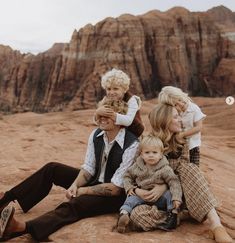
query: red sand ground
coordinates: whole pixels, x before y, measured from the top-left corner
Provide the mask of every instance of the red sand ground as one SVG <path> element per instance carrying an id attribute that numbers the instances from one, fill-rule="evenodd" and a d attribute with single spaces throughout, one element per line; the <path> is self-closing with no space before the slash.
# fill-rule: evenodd
<path id="1" fill-rule="evenodd" d="M 94 127 L 92 123 L 93 110 L 80 111 L 43 114 L 28 113 L 5 116 L 1 116 L 0 125 L 1 132 L 0 137 L 1 144 L 0 149 L 0 171 L 1 175 L 0 179 L 1 191 L 5 191 L 25 178 L 30 175 L 43 165 L 51 161 L 58 161 L 69 165 L 78 167 L 82 164 L 85 153 L 88 136 Z M 201 168 L 220 204 L 218 211 L 224 224 L 227 228 L 231 235 L 235 238 L 235 158 L 235 105 L 228 106 L 222 98 L 194 98 L 195 102 L 200 105 L 202 109 L 207 115 L 202 132 L 203 138 L 203 144 L 201 150 Z M 120 242 L 124 243 L 141 242 L 147 243 L 154 242 L 158 243 L 169 242 L 179 243 L 208 242 L 215 242 L 208 238 L 207 227 L 206 223 L 202 224 L 198 224 L 194 222 L 188 221 L 183 222 L 174 232 L 163 232 L 158 230 L 149 232 L 121 234 L 111 231 L 116 222 L 117 216 L 118 215 L 114 214 L 86 219 L 65 227 L 50 236 L 51 240 L 58 243 L 63 242 L 99 243 Z M 65 199 L 65 190 L 58 187 L 54 187 L 49 196 L 38 205 L 32 209 L 27 214 L 23 214 L 17 203 L 15 204 L 17 217 L 26 220 L 33 218 L 55 207 Z M 143 102 L 142 112 L 146 127 L 149 129 L 147 118 L 148 113 L 156 103 L 156 99 L 151 101 Z M 26 235 L 12 240 L 9 242 L 34 242 L 29 235 Z"/>

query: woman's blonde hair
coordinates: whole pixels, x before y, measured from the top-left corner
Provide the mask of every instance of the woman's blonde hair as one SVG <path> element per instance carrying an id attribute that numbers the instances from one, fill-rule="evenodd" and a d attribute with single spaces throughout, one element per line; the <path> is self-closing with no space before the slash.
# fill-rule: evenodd
<path id="1" fill-rule="evenodd" d="M 171 123 L 173 118 L 173 111 L 174 107 L 171 105 L 161 103 L 157 105 L 156 105 L 153 109 L 149 114 L 149 119 L 152 129 L 152 134 L 155 136 L 159 137 L 163 143 L 166 151 L 170 151 L 177 152 L 179 148 L 183 147 L 182 146 L 177 140 L 175 134 L 172 134 L 172 133 L 169 129 Z"/>
<path id="2" fill-rule="evenodd" d="M 139 149 L 140 153 L 142 151 L 143 147 L 153 146 L 159 149 L 160 149 L 161 152 L 164 152 L 164 147 L 163 143 L 159 137 L 152 135 L 154 134 L 148 134 L 150 135 L 143 136 L 140 142 Z"/>
<path id="3" fill-rule="evenodd" d="M 130 79 L 128 75 L 122 71 L 114 68 L 112 70 L 107 72 L 102 76 L 101 80 L 101 84 L 102 88 L 106 89 L 107 88 L 111 87 L 113 85 L 121 86 L 124 90 L 126 93 L 129 88 L 130 83 Z"/>
<path id="4" fill-rule="evenodd" d="M 170 105 L 175 106 L 176 102 L 179 100 L 183 101 L 187 103 L 190 101 L 192 101 L 188 94 L 184 92 L 179 88 L 171 86 L 164 86 L 158 96 L 158 101 L 161 103 L 165 103 Z"/>
<path id="5" fill-rule="evenodd" d="M 98 107 L 104 106 L 110 108 L 115 112 L 118 113 L 126 115 L 124 114 L 126 114 L 128 109 L 128 105 L 125 101 L 119 100 L 113 100 L 105 96 L 98 104 Z"/>

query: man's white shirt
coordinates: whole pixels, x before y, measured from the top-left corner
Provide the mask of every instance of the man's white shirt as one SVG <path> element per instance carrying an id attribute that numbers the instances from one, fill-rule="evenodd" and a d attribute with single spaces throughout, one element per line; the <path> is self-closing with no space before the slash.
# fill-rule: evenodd
<path id="1" fill-rule="evenodd" d="M 123 176 L 126 171 L 133 163 L 139 146 L 139 142 L 135 141 L 125 150 L 122 157 L 122 161 L 119 167 L 116 171 L 111 179 L 111 182 L 117 186 L 123 188 Z M 104 182 L 104 175 L 107 162 L 108 155 L 115 141 L 116 141 L 121 148 L 123 148 L 124 144 L 125 137 L 126 131 L 123 127 L 118 133 L 113 141 L 109 142 L 105 132 L 101 131 L 97 136 L 98 137 L 104 135 L 103 137 L 104 143 L 104 151 L 102 157 L 102 161 L 101 172 L 99 178 L 99 182 Z M 97 129 L 95 129 L 90 135 L 88 142 L 87 150 L 86 152 L 84 164 L 83 163 L 82 168 L 88 172 L 93 176 L 95 174 L 96 162 L 94 144 L 93 140 L 94 134 Z"/>

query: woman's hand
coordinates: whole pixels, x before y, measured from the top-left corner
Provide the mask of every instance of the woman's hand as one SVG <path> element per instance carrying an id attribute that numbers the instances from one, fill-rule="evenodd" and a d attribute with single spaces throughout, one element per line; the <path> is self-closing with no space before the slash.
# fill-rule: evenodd
<path id="1" fill-rule="evenodd" d="M 147 195 L 145 200 L 148 202 L 156 202 L 163 194 L 167 189 L 167 185 L 165 184 L 161 184 L 163 185 L 157 185 L 151 190 L 150 190 L 148 195 Z"/>
<path id="2" fill-rule="evenodd" d="M 138 188 L 135 189 L 135 194 L 145 201 L 148 202 L 147 198 L 149 197 L 150 193 L 150 191 Z"/>
<path id="3" fill-rule="evenodd" d="M 77 196 L 77 191 L 78 189 L 77 185 L 73 184 L 67 189 L 66 193 L 66 197 L 69 199 L 70 199 Z"/>

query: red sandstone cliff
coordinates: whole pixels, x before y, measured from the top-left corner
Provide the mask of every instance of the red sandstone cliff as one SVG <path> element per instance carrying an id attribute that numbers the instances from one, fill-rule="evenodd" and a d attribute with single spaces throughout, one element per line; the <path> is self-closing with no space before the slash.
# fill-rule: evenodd
<path id="1" fill-rule="evenodd" d="M 93 26 L 89 24 L 74 33 L 69 44 L 58 44 L 51 49 L 35 56 L 30 54 L 22 54 L 7 47 L 0 46 L 0 109 L 4 111 L 21 111 L 30 110 L 39 112 L 68 109 L 76 109 L 94 107 L 95 103 L 103 96 L 100 84 L 100 78 L 105 72 L 113 67 L 120 68 L 129 74 L 132 80 L 131 91 L 145 98 L 155 97 L 163 85 L 170 85 L 178 86 L 187 91 L 192 95 L 231 95 L 235 93 L 234 81 L 235 39 L 235 14 L 221 5 L 206 12 L 190 12 L 186 9 L 177 7 L 165 12 L 154 10 L 143 15 L 135 16 L 126 14 L 116 18 L 107 18 Z"/>

